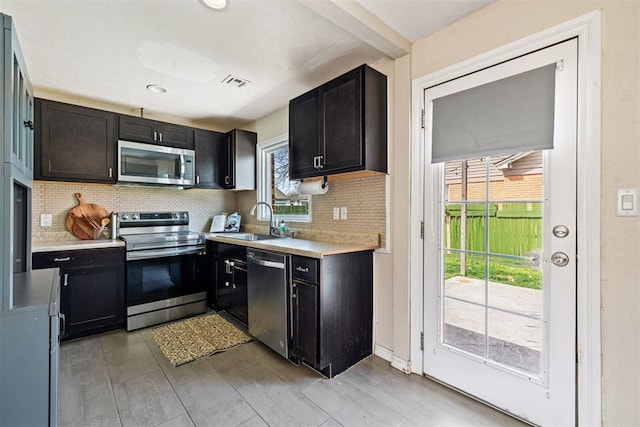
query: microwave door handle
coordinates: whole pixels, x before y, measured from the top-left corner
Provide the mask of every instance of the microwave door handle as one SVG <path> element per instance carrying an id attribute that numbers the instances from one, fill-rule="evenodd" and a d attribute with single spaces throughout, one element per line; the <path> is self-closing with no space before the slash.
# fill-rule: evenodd
<path id="1" fill-rule="evenodd" d="M 185 156 L 182 154 L 180 154 L 180 179 L 184 179 L 186 167 Z"/>

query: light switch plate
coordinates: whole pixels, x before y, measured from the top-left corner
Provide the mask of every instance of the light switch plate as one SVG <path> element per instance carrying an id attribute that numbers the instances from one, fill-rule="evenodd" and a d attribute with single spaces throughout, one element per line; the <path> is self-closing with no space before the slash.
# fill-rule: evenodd
<path id="1" fill-rule="evenodd" d="M 617 194 L 617 216 L 638 216 L 638 198 L 640 193 L 640 189 L 636 188 L 629 188 L 625 189 L 618 189 Z"/>
<path id="2" fill-rule="evenodd" d="M 41 214 L 41 219 L 40 223 L 41 227 L 51 227 L 52 225 L 52 214 Z"/>
<path id="3" fill-rule="evenodd" d="M 341 207 L 340 210 L 340 219 L 345 220 L 348 218 L 347 213 L 347 207 Z"/>
<path id="4" fill-rule="evenodd" d="M 339 220 L 340 218 L 340 208 L 338 207 L 334 207 L 333 210 L 333 219 L 335 220 Z"/>

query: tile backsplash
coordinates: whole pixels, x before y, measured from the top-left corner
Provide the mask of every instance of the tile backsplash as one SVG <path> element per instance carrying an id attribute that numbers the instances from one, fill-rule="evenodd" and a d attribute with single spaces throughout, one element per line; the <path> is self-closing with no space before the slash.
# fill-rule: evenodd
<path id="1" fill-rule="evenodd" d="M 338 240 L 343 233 L 363 234 L 378 233 L 380 247 L 386 247 L 386 175 L 376 175 L 372 176 L 338 180 L 329 182 L 329 190 L 326 194 L 313 196 L 312 201 L 312 223 L 291 222 L 286 225 L 288 229 L 303 232 L 313 230 L 320 231 L 326 234 L 335 234 Z M 262 221 L 258 222 L 255 217 L 247 214 L 251 207 L 256 201 L 256 191 L 251 191 L 238 193 L 238 210 L 242 215 L 242 224 L 267 225 Z M 347 220 L 333 220 L 333 207 L 347 207 Z"/>
<path id="2" fill-rule="evenodd" d="M 73 194 L 81 193 L 85 202 L 100 205 L 110 212 L 151 211 L 172 211 L 185 210 L 190 212 L 190 228 L 195 231 L 209 231 L 212 215 L 237 211 L 242 215 L 242 224 L 267 225 L 247 213 L 256 201 L 256 191 L 239 192 L 220 190 L 196 189 L 182 190 L 160 187 L 137 187 L 76 183 L 35 181 L 33 189 L 32 214 L 32 241 L 45 241 L 66 240 L 76 238 L 66 230 L 65 221 L 68 211 L 78 204 Z M 384 248 L 386 242 L 385 175 L 332 181 L 328 192 L 323 195 L 313 196 L 312 223 L 289 223 L 287 229 L 301 232 L 303 237 L 321 240 L 350 240 L 346 237 L 375 233 L 379 235 L 379 245 Z M 348 207 L 348 220 L 333 220 L 333 207 Z M 40 214 L 52 214 L 52 227 L 40 227 Z"/>
<path id="3" fill-rule="evenodd" d="M 195 231 L 208 231 L 212 216 L 224 212 L 228 213 L 235 211 L 237 193 L 223 190 L 193 189 L 186 190 L 158 187 L 132 187 L 94 184 L 49 182 L 35 181 L 33 187 L 32 211 L 33 217 L 32 237 L 34 241 L 62 240 L 75 238 L 66 230 L 65 221 L 68 211 L 78 204 L 73 194 L 81 193 L 85 202 L 100 205 L 110 212 L 145 211 L 190 211 L 190 228 Z M 52 214 L 52 227 L 40 227 L 40 214 Z"/>

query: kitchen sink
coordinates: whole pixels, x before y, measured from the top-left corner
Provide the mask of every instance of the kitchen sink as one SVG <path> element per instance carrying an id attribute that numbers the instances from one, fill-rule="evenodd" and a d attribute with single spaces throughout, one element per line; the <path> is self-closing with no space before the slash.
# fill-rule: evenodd
<path id="1" fill-rule="evenodd" d="M 220 236 L 222 237 L 240 240 L 251 241 L 255 241 L 272 239 L 276 239 L 279 237 L 269 235 L 261 234 L 240 233 L 236 234 L 232 234 Z"/>

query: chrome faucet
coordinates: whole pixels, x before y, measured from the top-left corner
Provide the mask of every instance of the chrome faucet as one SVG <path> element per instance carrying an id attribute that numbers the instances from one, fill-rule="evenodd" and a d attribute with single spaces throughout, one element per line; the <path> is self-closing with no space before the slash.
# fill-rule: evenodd
<path id="1" fill-rule="evenodd" d="M 269 209 L 269 235 L 278 237 L 274 234 L 273 219 L 273 210 L 270 204 L 266 202 L 262 201 L 260 201 L 253 205 L 249 212 L 250 215 L 255 215 L 256 208 L 260 205 L 264 205 L 268 207 Z"/>

